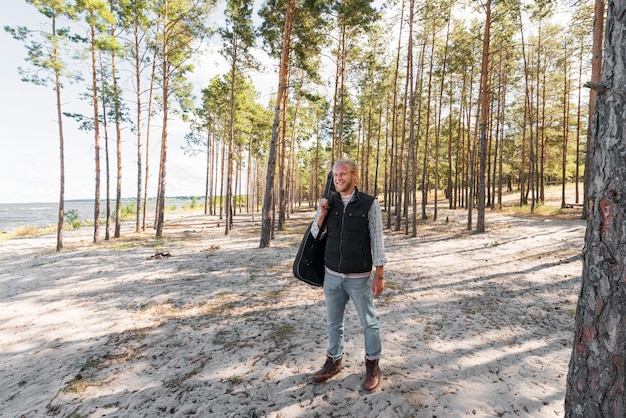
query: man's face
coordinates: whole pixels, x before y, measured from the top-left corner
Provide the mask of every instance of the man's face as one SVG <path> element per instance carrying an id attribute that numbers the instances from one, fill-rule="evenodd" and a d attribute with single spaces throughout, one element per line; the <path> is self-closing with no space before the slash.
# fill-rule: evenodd
<path id="1" fill-rule="evenodd" d="M 333 168 L 333 174 L 335 187 L 336 191 L 343 195 L 344 194 L 351 194 L 355 186 L 356 176 L 352 173 L 350 171 L 348 166 L 342 164 Z"/>

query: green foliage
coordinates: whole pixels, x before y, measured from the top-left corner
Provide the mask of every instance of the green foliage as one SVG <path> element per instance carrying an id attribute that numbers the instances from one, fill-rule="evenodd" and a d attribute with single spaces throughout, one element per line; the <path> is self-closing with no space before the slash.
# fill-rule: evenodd
<path id="1" fill-rule="evenodd" d="M 137 213 L 137 209 L 136 202 L 134 201 L 132 202 L 121 206 L 120 213 L 120 219 L 123 220 L 127 220 L 134 219 Z M 112 219 L 116 217 L 115 213 L 115 209 L 111 215 Z"/>
<path id="2" fill-rule="evenodd" d="M 64 212 L 64 223 L 68 224 L 74 228 L 74 229 L 79 228 L 83 225 L 83 222 L 77 210 L 75 209 L 71 209 Z"/>
<path id="3" fill-rule="evenodd" d="M 198 208 L 200 205 L 198 198 L 196 196 L 192 196 L 191 198 L 191 202 L 189 203 L 184 204 L 183 207 L 184 210 L 192 210 Z"/>
<path id="4" fill-rule="evenodd" d="M 17 40 L 25 44 L 27 55 L 25 61 L 30 65 L 26 67 L 18 67 L 18 72 L 22 77 L 22 81 L 44 86 L 55 82 L 57 77 L 65 77 L 71 80 L 80 81 L 80 74 L 69 70 L 67 65 L 63 58 L 69 56 L 63 49 L 68 49 L 68 45 L 72 39 L 70 29 L 62 26 L 73 14 L 73 8 L 64 1 L 32 1 L 31 3 L 40 13 L 46 17 L 51 30 L 47 32 L 22 26 L 16 27 L 4 26 L 4 30 Z"/>

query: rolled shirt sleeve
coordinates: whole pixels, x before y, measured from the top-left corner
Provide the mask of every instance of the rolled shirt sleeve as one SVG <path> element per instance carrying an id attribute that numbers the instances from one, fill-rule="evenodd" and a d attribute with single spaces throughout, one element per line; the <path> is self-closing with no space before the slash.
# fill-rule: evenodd
<path id="1" fill-rule="evenodd" d="M 312 224 L 311 227 L 311 233 L 314 238 L 317 238 L 319 231 L 318 222 L 320 215 L 320 211 L 319 206 L 317 210 Z M 321 233 L 323 234 L 326 232 L 324 231 Z"/>
<path id="2" fill-rule="evenodd" d="M 372 255 L 373 266 L 384 266 L 387 262 L 385 252 L 383 235 L 382 214 L 378 200 L 375 199 L 370 207 L 369 216 L 369 227 Z"/>

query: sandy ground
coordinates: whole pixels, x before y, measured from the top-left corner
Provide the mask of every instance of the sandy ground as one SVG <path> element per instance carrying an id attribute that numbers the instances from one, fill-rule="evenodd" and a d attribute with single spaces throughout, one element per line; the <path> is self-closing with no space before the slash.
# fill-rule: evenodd
<path id="1" fill-rule="evenodd" d="M 322 291 L 295 280 L 290 266 L 312 212 L 295 213 L 288 222 L 288 231 L 277 232 L 270 249 L 259 249 L 260 221 L 241 214 L 228 237 L 216 218 L 193 213 L 169 221 L 163 240 L 155 240 L 151 234 L 133 234 L 125 224 L 123 238 L 92 246 L 90 228 L 65 232 L 65 252 L 55 253 L 55 236 L 7 240 L 0 244 L 0 417 L 172 417 L 561 417 L 573 332 L 575 307 L 581 280 L 585 222 L 574 216 L 564 219 L 486 213 L 487 233 L 476 234 L 466 231 L 466 212 L 439 209 L 439 221 L 420 224 L 415 239 L 386 229 L 385 240 L 388 257 L 386 291 L 376 301 L 383 341 L 382 390 L 368 396 L 360 391 L 364 368 L 363 340 L 354 307 L 349 305 L 346 323 L 346 349 L 343 372 L 323 385 L 310 384 L 310 375 L 323 364 L 326 345 L 325 308 Z M 172 257 L 150 258 L 158 253 L 169 253 Z"/>

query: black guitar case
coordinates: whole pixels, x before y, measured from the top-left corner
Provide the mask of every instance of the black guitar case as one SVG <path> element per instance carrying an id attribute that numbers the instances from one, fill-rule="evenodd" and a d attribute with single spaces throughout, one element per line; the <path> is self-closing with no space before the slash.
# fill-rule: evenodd
<path id="1" fill-rule="evenodd" d="M 326 243 L 326 236 L 319 238 L 323 229 L 324 229 L 327 217 L 325 218 L 317 238 L 311 234 L 311 224 L 307 229 L 301 242 L 293 264 L 293 272 L 296 278 L 304 282 L 314 286 L 322 286 L 324 281 L 324 255 Z M 330 172 L 327 179 L 323 197 L 328 198 L 330 194 L 335 192 L 332 172 Z"/>

